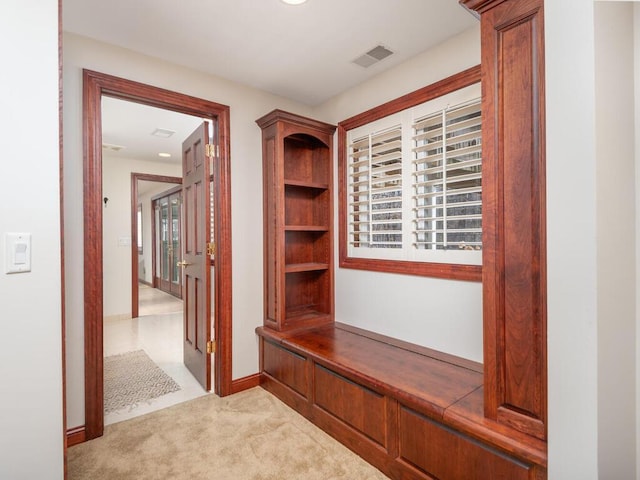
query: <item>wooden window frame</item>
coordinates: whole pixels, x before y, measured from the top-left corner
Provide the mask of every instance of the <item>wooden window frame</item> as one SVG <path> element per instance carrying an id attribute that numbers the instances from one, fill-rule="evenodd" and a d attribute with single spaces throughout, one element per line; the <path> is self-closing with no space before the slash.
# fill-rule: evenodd
<path id="1" fill-rule="evenodd" d="M 348 255 L 347 235 L 347 218 L 348 214 L 347 199 L 348 180 L 347 175 L 347 132 L 353 129 L 413 107 L 477 83 L 481 82 L 481 67 L 477 65 L 432 84 L 373 108 L 343 121 L 338 124 L 338 181 L 339 203 L 339 267 L 382 272 L 406 274 L 458 280 L 473 281 L 478 282 L 482 280 L 482 266 L 459 264 L 375 259 L 354 257 Z"/>

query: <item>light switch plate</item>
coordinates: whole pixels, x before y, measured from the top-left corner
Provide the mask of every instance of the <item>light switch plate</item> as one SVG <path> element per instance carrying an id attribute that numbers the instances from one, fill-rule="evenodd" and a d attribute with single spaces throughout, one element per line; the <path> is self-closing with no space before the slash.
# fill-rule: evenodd
<path id="1" fill-rule="evenodd" d="M 16 273 L 23 273 L 31 271 L 31 233 L 5 233 L 5 273 L 9 274 Z"/>

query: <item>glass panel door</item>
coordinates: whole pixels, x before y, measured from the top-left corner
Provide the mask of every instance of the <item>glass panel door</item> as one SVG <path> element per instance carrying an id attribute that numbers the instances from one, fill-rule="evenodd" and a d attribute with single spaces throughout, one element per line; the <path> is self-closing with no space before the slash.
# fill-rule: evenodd
<path id="1" fill-rule="evenodd" d="M 172 258 L 171 265 L 171 284 L 170 288 L 172 293 L 177 296 L 181 297 L 182 275 L 181 269 L 175 265 L 181 258 L 181 192 L 173 194 L 169 199 L 170 205 L 170 229 Z"/>
<path id="2" fill-rule="evenodd" d="M 157 262 L 156 287 L 166 292 L 182 298 L 182 270 L 175 264 L 181 260 L 181 212 L 182 208 L 181 193 L 174 190 L 154 200 L 154 207 L 156 219 L 156 256 Z"/>

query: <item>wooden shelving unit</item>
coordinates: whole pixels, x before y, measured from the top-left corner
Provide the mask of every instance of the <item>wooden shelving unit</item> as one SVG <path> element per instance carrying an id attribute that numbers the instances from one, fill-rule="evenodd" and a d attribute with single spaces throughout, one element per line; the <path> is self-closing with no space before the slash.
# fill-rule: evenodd
<path id="1" fill-rule="evenodd" d="M 317 326 L 334 322 L 332 153 L 333 135 L 335 126 L 279 110 L 275 110 L 256 121 L 263 131 L 264 221 L 265 326 L 281 331 Z"/>

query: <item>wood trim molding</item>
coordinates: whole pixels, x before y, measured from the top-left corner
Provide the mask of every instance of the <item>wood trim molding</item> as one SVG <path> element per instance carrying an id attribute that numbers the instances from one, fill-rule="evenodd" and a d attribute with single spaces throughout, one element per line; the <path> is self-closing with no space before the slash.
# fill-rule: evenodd
<path id="1" fill-rule="evenodd" d="M 62 378 L 62 419 L 63 431 L 61 432 L 63 439 L 63 478 L 67 479 L 67 449 L 69 445 L 66 432 L 67 417 L 66 374 L 66 328 L 65 277 L 64 232 L 64 146 L 63 141 L 64 137 L 63 130 L 64 125 L 63 116 L 63 49 L 62 0 L 58 0 L 57 4 L 58 26 L 58 95 L 59 161 L 59 178 L 60 238 L 60 252 L 61 312 L 61 356 Z"/>
<path id="2" fill-rule="evenodd" d="M 99 78 L 91 75 L 85 71 L 83 90 L 84 188 L 83 199 L 84 223 L 84 337 L 85 359 L 85 412 L 86 434 L 89 439 L 101 436 L 104 428 L 103 405 L 104 400 L 103 393 L 103 273 L 102 250 L 102 210 L 101 206 L 102 178 L 101 127 L 101 106 L 102 86 Z"/>
<path id="3" fill-rule="evenodd" d="M 481 66 L 477 65 L 431 84 L 375 107 L 342 121 L 337 124 L 346 130 L 350 130 L 384 117 L 391 115 L 463 88 L 472 85 L 481 81 Z"/>
<path id="4" fill-rule="evenodd" d="M 76 427 L 66 430 L 66 439 L 67 447 L 71 447 L 85 442 L 87 440 L 86 435 L 85 426 L 84 425 Z"/>
<path id="5" fill-rule="evenodd" d="M 231 227 L 230 128 L 229 119 L 230 111 L 228 106 L 183 94 L 89 70 L 83 70 L 84 206 L 84 313 L 85 335 L 85 424 L 86 438 L 91 439 L 102 435 L 104 427 L 103 406 L 103 339 L 102 320 L 103 312 L 102 215 L 102 201 L 101 99 L 103 95 L 201 117 L 217 120 L 220 151 L 219 161 L 215 162 L 214 170 L 216 198 L 215 231 L 218 251 L 224 254 L 218 255 L 215 276 L 216 291 L 214 325 L 218 347 L 215 356 L 215 378 L 214 391 L 221 396 L 229 395 L 232 390 L 232 354 Z"/>
<path id="6" fill-rule="evenodd" d="M 376 120 L 396 113 L 463 88 L 481 82 L 481 67 L 478 65 L 364 112 L 340 122 L 337 129 L 338 137 L 338 167 L 339 237 L 338 246 L 340 267 L 381 272 L 395 273 L 478 282 L 482 280 L 482 265 L 469 265 L 360 258 L 348 256 L 347 241 L 347 183 L 346 152 L 347 148 L 346 139 L 348 131 Z"/>
<path id="7" fill-rule="evenodd" d="M 232 384 L 231 393 L 234 394 L 239 393 L 245 390 L 256 387 L 260 385 L 261 374 L 257 373 L 239 379 L 233 380 Z"/>
<path id="8" fill-rule="evenodd" d="M 544 39 L 543 0 L 501 1 L 481 14 L 483 89 L 483 155 L 484 159 L 483 198 L 483 311 L 484 325 L 485 415 L 489 418 L 541 439 L 546 440 L 547 406 L 546 261 Z"/>
<path id="9" fill-rule="evenodd" d="M 138 259 L 137 236 L 137 218 L 138 196 L 138 181 L 150 181 L 162 183 L 182 184 L 182 178 L 178 177 L 132 172 L 131 175 L 131 253 L 132 257 L 131 268 L 131 294 L 132 304 L 131 306 L 132 318 L 137 318 L 139 315 L 139 273 L 138 262 L 133 259 Z M 152 250 L 155 250 L 155 244 L 152 240 Z"/>

